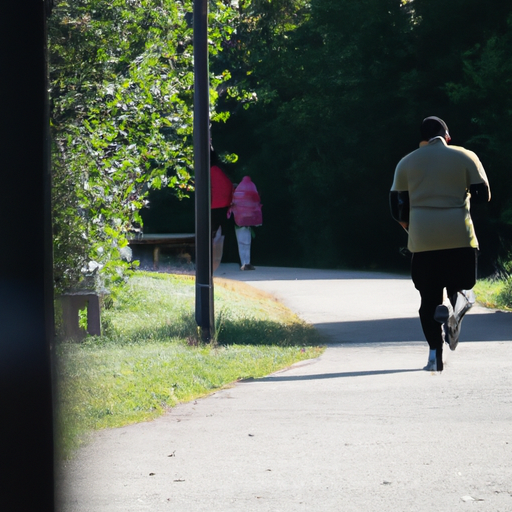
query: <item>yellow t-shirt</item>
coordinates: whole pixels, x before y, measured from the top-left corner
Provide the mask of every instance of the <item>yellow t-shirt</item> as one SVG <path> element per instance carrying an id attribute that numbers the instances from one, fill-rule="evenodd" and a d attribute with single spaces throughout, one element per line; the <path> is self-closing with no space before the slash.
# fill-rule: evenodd
<path id="1" fill-rule="evenodd" d="M 436 137 L 427 144 L 406 156 L 398 163 L 391 191 L 405 191 L 409 192 L 410 208 L 408 249 L 412 252 L 419 252 L 466 247 L 479 247 L 470 213 L 470 200 L 469 189 L 470 185 L 488 182 L 484 168 L 475 153 L 458 146 L 448 146 L 443 137 Z"/>

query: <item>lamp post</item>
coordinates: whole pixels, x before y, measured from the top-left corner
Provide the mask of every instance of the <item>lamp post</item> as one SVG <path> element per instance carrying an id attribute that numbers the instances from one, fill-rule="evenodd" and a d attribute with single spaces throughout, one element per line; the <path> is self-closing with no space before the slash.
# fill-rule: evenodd
<path id="1" fill-rule="evenodd" d="M 196 241 L 196 293 L 195 316 L 203 341 L 209 341 L 214 327 L 212 264 L 210 174 L 209 98 L 208 41 L 207 37 L 208 7 L 208 0 L 194 0 L 193 21 L 194 43 L 194 152 L 195 170 L 195 219 Z"/>

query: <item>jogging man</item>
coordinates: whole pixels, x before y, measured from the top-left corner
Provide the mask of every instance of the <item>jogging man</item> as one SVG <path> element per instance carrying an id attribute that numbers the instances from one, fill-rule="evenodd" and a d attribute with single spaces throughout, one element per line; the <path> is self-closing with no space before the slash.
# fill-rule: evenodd
<path id="1" fill-rule="evenodd" d="M 478 243 L 470 213 L 470 204 L 490 201 L 489 183 L 484 169 L 476 154 L 461 147 L 447 145 L 451 139 L 446 123 L 440 118 L 433 116 L 425 118 L 421 125 L 421 139 L 428 142 L 403 158 L 397 165 L 390 194 L 391 215 L 408 231 L 408 248 L 412 254 L 411 274 L 413 282 L 421 297 L 419 313 L 422 328 L 430 349 L 427 365 L 424 369 L 430 371 L 443 371 L 442 351 L 445 340 L 453 351 L 457 347 L 460 322 L 472 303 L 469 292 L 476 282 L 476 266 Z M 449 301 L 447 306 L 443 304 L 445 291 Z"/>

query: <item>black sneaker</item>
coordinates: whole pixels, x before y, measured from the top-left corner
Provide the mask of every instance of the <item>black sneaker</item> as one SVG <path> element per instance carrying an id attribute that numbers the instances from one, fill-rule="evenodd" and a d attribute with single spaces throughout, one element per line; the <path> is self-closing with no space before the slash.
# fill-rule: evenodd
<path id="1" fill-rule="evenodd" d="M 450 314 L 449 310 L 447 306 L 443 304 L 439 304 L 436 308 L 434 315 L 434 319 L 438 322 L 442 324 L 444 324 L 448 319 L 450 315 Z"/>
<path id="2" fill-rule="evenodd" d="M 451 307 L 442 304 L 437 306 L 434 315 L 434 319 L 438 322 L 442 324 L 444 335 L 444 339 L 452 351 L 456 349 L 459 339 L 459 330 L 460 322 Z"/>
<path id="3" fill-rule="evenodd" d="M 454 351 L 458 345 L 459 339 L 460 328 L 460 324 L 454 315 L 450 315 L 446 323 L 443 324 L 443 327 L 445 335 L 445 341 L 449 344 L 450 350 Z"/>

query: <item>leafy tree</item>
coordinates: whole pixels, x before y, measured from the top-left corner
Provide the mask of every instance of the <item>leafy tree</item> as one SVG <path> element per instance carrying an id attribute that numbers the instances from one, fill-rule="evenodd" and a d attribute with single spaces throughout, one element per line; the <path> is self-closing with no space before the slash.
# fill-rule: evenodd
<path id="1" fill-rule="evenodd" d="M 486 31 L 486 37 L 463 53 L 462 63 L 463 75 L 459 81 L 447 83 L 446 90 L 449 98 L 459 110 L 466 125 L 465 133 L 468 145 L 476 150 L 481 157 L 491 182 L 492 200 L 488 207 L 491 217 L 491 222 L 487 221 L 478 232 L 484 242 L 483 246 L 492 250 L 491 258 L 501 260 L 498 265 L 511 266 L 503 260 L 510 259 L 512 244 L 512 177 L 509 170 L 512 164 L 509 148 L 509 143 L 512 137 L 512 101 L 510 97 L 510 89 L 512 82 L 512 64 L 509 57 L 512 50 L 512 7 L 507 6 L 508 14 L 503 13 L 507 23 L 505 31 L 501 23 L 494 25 L 494 30 Z"/>
<path id="2" fill-rule="evenodd" d="M 72 2 L 56 1 L 49 28 L 53 140 L 54 144 L 54 199 L 56 280 L 60 288 L 77 284 L 86 274 L 98 278 L 107 286 L 123 279 L 130 266 L 127 249 L 129 233 L 141 229 L 140 211 L 147 203 L 146 197 L 150 188 L 173 187 L 178 195 L 186 195 L 193 187 L 192 109 L 193 105 L 193 62 L 192 1 L 154 0 L 79 0 Z M 233 17 L 236 13 L 229 2 L 211 2 L 210 39 L 211 56 L 222 50 L 222 42 L 230 37 Z M 229 74 L 222 72 L 210 78 L 214 87 L 226 79 Z M 226 117 L 215 113 L 216 93 L 212 94 L 212 121 Z"/>
<path id="3" fill-rule="evenodd" d="M 255 64 L 254 71 L 258 103 L 247 111 L 231 117 L 227 125 L 237 125 L 228 135 L 237 137 L 235 151 L 240 157 L 242 172 L 250 173 L 256 184 L 261 183 L 266 225 L 263 230 L 273 246 L 290 247 L 289 258 L 300 258 L 301 264 L 330 266 L 353 264 L 373 265 L 380 256 L 375 247 L 386 250 L 389 245 L 384 243 L 388 218 L 375 214 L 375 203 L 387 209 L 387 194 L 398 155 L 385 147 L 403 108 L 400 88 L 395 87 L 397 75 L 411 56 L 407 40 L 409 28 L 407 14 L 396 1 L 314 2 L 300 24 L 276 38 L 262 64 Z M 372 151 L 366 151 L 365 144 L 372 144 Z"/>
<path id="4" fill-rule="evenodd" d="M 509 217 L 508 129 L 507 88 L 511 70 L 506 57 L 510 52 L 509 3 L 499 0 L 489 9 L 477 0 L 445 2 L 426 0 L 347 1 L 313 0 L 309 5 L 293 2 L 273 5 L 295 4 L 295 23 L 279 29 L 260 29 L 270 20 L 255 10 L 243 30 L 249 48 L 239 75 L 253 93 L 247 109 L 231 108 L 232 115 L 225 125 L 216 128 L 217 140 L 240 156 L 234 168 L 237 175 L 250 174 L 261 190 L 265 223 L 254 249 L 260 261 L 286 264 L 376 266 L 407 266 L 408 261 L 400 256 L 399 249 L 407 239 L 388 216 L 387 195 L 398 159 L 418 146 L 420 119 L 431 114 L 447 118 L 456 143 L 474 149 L 481 157 L 489 173 L 494 194 L 490 208 L 491 224 L 482 212 L 479 231 L 488 260 L 497 258 L 496 239 L 509 237 L 502 221 Z M 224 52 L 224 60 L 232 54 Z"/>
<path id="5" fill-rule="evenodd" d="M 235 181 L 248 173 L 257 185 L 263 200 L 264 224 L 253 247 L 255 257 L 264 263 L 327 266 L 387 267 L 407 264 L 397 250 L 405 244 L 405 237 L 388 215 L 387 195 L 398 159 L 418 146 L 420 120 L 427 115 L 439 115 L 448 121 L 456 144 L 466 145 L 479 153 L 489 174 L 494 194 L 484 232 L 495 230 L 494 239 L 508 237 L 507 226 L 512 208 L 507 143 L 509 139 L 508 98 L 511 7 L 503 0 L 495 1 L 491 10 L 476 0 L 361 0 L 355 3 L 348 0 L 224 0 L 210 3 L 212 134 L 216 150 L 227 154 L 226 164 Z M 168 0 L 79 0 L 71 5 L 59 0 L 51 28 L 53 120 L 55 151 L 56 248 L 62 282 L 70 279 L 69 268 L 101 268 L 104 275 L 123 276 L 121 257 L 129 230 L 140 229 L 140 209 L 146 205 L 148 191 L 168 186 L 180 196 L 188 196 L 193 187 L 192 143 L 192 61 L 191 0 L 176 2 Z"/>

